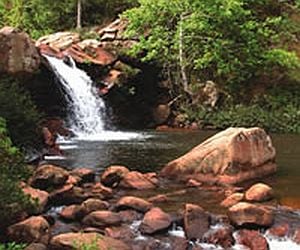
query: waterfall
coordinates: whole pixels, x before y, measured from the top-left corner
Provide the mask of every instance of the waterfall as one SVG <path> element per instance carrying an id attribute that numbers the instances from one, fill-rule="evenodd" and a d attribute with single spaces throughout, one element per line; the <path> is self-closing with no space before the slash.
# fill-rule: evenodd
<path id="1" fill-rule="evenodd" d="M 104 119 L 105 105 L 103 101 L 96 91 L 92 84 L 93 83 L 90 77 L 85 72 L 78 68 L 77 68 L 75 63 L 71 57 L 69 57 L 69 62 L 67 63 L 60 59 L 44 55 L 44 56 L 48 61 L 53 71 L 62 85 L 68 105 L 68 124 L 75 135 L 79 138 L 102 133 L 104 130 Z"/>

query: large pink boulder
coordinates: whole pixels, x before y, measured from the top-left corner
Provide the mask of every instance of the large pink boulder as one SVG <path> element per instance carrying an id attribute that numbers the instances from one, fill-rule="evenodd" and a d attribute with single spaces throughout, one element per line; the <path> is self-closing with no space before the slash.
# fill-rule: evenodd
<path id="1" fill-rule="evenodd" d="M 212 182 L 232 184 L 255 178 L 261 177 L 276 172 L 275 155 L 275 149 L 272 144 L 271 139 L 262 128 L 229 128 L 208 139 L 194 148 L 186 154 L 168 163 L 161 171 L 162 176 L 186 180 L 192 177 L 202 182 Z"/>
<path id="2" fill-rule="evenodd" d="M 10 74 L 30 73 L 34 73 L 38 69 L 40 65 L 40 57 L 36 48 L 35 47 L 33 42 L 27 34 L 15 28 L 9 27 L 3 27 L 0 31 L 0 72 L 4 72 Z"/>

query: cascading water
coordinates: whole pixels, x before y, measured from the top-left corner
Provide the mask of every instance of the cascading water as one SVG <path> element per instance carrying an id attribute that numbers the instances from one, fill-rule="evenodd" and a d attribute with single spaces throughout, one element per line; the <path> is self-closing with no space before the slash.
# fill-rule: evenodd
<path id="1" fill-rule="evenodd" d="M 76 136 L 82 137 L 94 134 L 101 134 L 104 130 L 103 114 L 105 110 L 105 105 L 102 99 L 96 94 L 96 90 L 92 85 L 92 80 L 85 72 L 77 68 L 75 62 L 69 56 L 70 63 L 68 64 L 61 60 L 54 57 L 45 56 L 62 85 L 65 92 L 69 108 L 68 117 L 69 126 Z"/>

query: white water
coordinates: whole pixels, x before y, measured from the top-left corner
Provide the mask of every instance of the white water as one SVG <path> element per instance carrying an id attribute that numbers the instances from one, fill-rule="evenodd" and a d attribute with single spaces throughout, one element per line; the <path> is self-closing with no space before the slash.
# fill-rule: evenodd
<path id="1" fill-rule="evenodd" d="M 105 105 L 101 97 L 97 94 L 97 90 L 93 86 L 91 78 L 83 71 L 81 69 L 77 68 L 75 63 L 70 56 L 70 63 L 68 64 L 62 60 L 57 58 L 44 55 L 62 85 L 68 105 L 68 125 L 75 135 L 77 140 L 99 141 L 122 140 L 140 139 L 144 137 L 140 134 L 127 132 L 122 132 L 106 131 L 104 128 L 104 121 Z"/>

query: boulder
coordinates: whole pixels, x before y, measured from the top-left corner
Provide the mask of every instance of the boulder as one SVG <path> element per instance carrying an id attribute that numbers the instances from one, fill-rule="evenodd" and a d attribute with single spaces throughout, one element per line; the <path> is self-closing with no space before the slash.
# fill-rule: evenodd
<path id="1" fill-rule="evenodd" d="M 208 139 L 194 148 L 186 154 L 168 163 L 161 171 L 161 175 L 167 177 L 186 180 L 190 178 L 193 178 L 201 182 L 232 184 L 255 178 L 260 178 L 263 176 L 276 172 L 275 155 L 275 151 L 270 138 L 262 128 L 229 128 Z"/>
<path id="2" fill-rule="evenodd" d="M 40 63 L 40 57 L 36 48 L 35 47 L 33 42 L 27 34 L 18 30 L 18 29 L 10 27 L 3 27 L 0 31 L 0 72 L 11 74 L 16 74 L 33 73 L 39 69 Z"/>
<path id="3" fill-rule="evenodd" d="M 230 207 L 238 203 L 244 199 L 244 194 L 242 193 L 237 192 L 235 193 L 234 193 L 230 195 L 221 202 L 221 206 L 226 207 Z"/>
<path id="4" fill-rule="evenodd" d="M 184 214 L 184 229 L 186 237 L 190 240 L 193 239 L 202 239 L 203 235 L 209 230 L 210 222 L 210 218 L 209 216 L 200 206 L 192 204 L 187 204 L 185 205 Z"/>
<path id="5" fill-rule="evenodd" d="M 95 180 L 95 172 L 93 170 L 86 168 L 77 168 L 73 170 L 69 173 L 74 177 L 80 179 L 80 181 L 78 182 L 83 183 L 94 182 Z"/>
<path id="6" fill-rule="evenodd" d="M 131 224 L 135 221 L 138 221 L 142 219 L 143 218 L 143 214 L 136 211 L 136 210 L 129 209 L 127 210 L 123 210 L 118 212 L 119 216 L 122 218 L 122 222 L 124 223 Z"/>
<path id="7" fill-rule="evenodd" d="M 152 204 L 144 199 L 132 196 L 126 196 L 124 197 L 123 197 L 117 202 L 116 207 L 118 210 L 127 209 L 133 209 L 144 213 L 151 209 L 152 208 Z"/>
<path id="8" fill-rule="evenodd" d="M 86 225 L 95 227 L 99 227 L 104 228 L 108 226 L 117 226 L 121 224 L 122 220 L 122 219 L 119 214 L 109 211 L 95 211 L 85 216 L 82 222 Z"/>
<path id="9" fill-rule="evenodd" d="M 233 225 L 240 226 L 253 226 L 268 227 L 272 225 L 274 219 L 274 215 L 272 211 L 268 209 L 263 206 L 260 206 L 252 204 L 245 202 L 241 202 L 229 208 L 228 213 L 229 220 L 230 220 Z"/>
<path id="10" fill-rule="evenodd" d="M 117 227 L 113 227 L 105 228 L 105 232 L 104 230 L 105 236 L 107 236 L 116 239 L 122 240 L 127 242 L 131 240 L 136 237 L 135 234 L 135 233 L 132 228 L 128 225 L 122 225 L 124 226 Z"/>
<path id="11" fill-rule="evenodd" d="M 83 188 L 86 194 L 89 198 L 106 199 L 112 198 L 113 194 L 113 192 L 111 188 L 103 186 L 101 183 L 92 183 L 94 184 L 89 184 L 83 185 Z"/>
<path id="12" fill-rule="evenodd" d="M 94 249 L 108 250 L 115 249 L 130 250 L 130 249 L 126 244 L 119 240 L 118 240 L 95 233 L 64 233 L 66 234 L 61 234 L 53 237 L 50 242 L 51 249 L 56 250 L 60 250 L 87 249 L 87 246 L 94 246 L 93 250 Z"/>
<path id="13" fill-rule="evenodd" d="M 90 197 L 87 193 L 84 192 L 83 188 L 75 186 L 72 184 L 67 184 L 63 186 L 63 187 L 52 192 L 50 194 L 49 200 L 51 204 L 56 205 L 62 205 L 79 204 Z"/>
<path id="14" fill-rule="evenodd" d="M 38 188 L 44 190 L 49 188 L 53 188 L 59 187 L 64 185 L 68 178 L 69 174 L 67 171 L 59 167 L 52 165 L 42 165 L 35 170 L 30 180 L 30 185 L 36 188 Z"/>
<path id="15" fill-rule="evenodd" d="M 107 210 L 109 206 L 109 203 L 105 201 L 99 200 L 101 199 L 90 198 L 86 200 L 80 205 L 82 213 L 87 214 L 88 214 L 95 211 L 102 210 Z"/>
<path id="16" fill-rule="evenodd" d="M 8 237 L 10 241 L 14 241 L 20 243 L 26 243 L 39 242 L 48 237 L 48 232 L 50 227 L 48 222 L 41 216 L 32 216 L 32 217 L 13 225 L 8 228 L 7 233 Z"/>
<path id="17" fill-rule="evenodd" d="M 32 200 L 36 201 L 37 209 L 38 213 L 39 212 L 45 211 L 44 210 L 48 202 L 49 197 L 49 193 L 45 191 L 37 189 L 35 189 L 27 185 L 24 185 L 22 188 L 23 192 L 27 195 L 29 195 Z"/>
<path id="18" fill-rule="evenodd" d="M 288 237 L 290 230 L 290 225 L 287 223 L 283 223 L 275 225 L 268 229 L 267 234 L 270 235 L 274 236 L 279 238 Z"/>
<path id="19" fill-rule="evenodd" d="M 218 227 L 215 229 L 211 231 L 210 231 L 204 235 L 204 242 L 212 244 L 221 246 L 225 249 L 231 249 L 235 242 L 235 240 L 233 236 L 233 229 L 229 227 L 223 226 L 222 227 Z"/>
<path id="20" fill-rule="evenodd" d="M 237 237 L 237 242 L 242 245 L 244 245 L 250 249 L 251 250 L 269 250 L 269 248 L 268 243 L 266 239 L 260 232 L 252 230 L 242 230 L 238 232 Z"/>
<path id="21" fill-rule="evenodd" d="M 258 183 L 250 187 L 245 193 L 245 197 L 247 201 L 256 202 L 261 202 L 269 200 L 273 198 L 274 197 L 274 193 L 273 189 L 269 186 L 265 184 L 262 183 Z"/>
<path id="22" fill-rule="evenodd" d="M 116 187 L 125 175 L 129 173 L 130 171 L 124 166 L 111 166 L 106 169 L 105 170 L 101 176 L 101 181 L 103 184 L 104 185 L 110 187 Z"/>
<path id="23" fill-rule="evenodd" d="M 152 234 L 160 231 L 169 228 L 172 222 L 171 216 L 163 211 L 159 208 L 158 207 L 154 207 L 146 213 L 141 224 L 139 228 L 142 233 L 147 234 Z"/>
<path id="24" fill-rule="evenodd" d="M 63 219 L 68 220 L 72 220 L 81 219 L 84 215 L 81 210 L 81 206 L 79 205 L 70 205 L 65 207 L 59 212 L 59 216 Z"/>
<path id="25" fill-rule="evenodd" d="M 124 188 L 133 189 L 143 190 L 144 189 L 152 189 L 156 187 L 158 182 L 158 181 L 155 174 L 153 175 L 147 174 L 143 174 L 137 171 L 133 171 L 124 175 L 124 176 L 121 182 L 120 183 L 120 187 Z"/>
<path id="26" fill-rule="evenodd" d="M 47 249 L 46 245 L 39 243 L 31 243 L 31 244 L 27 246 L 24 250 L 47 250 Z"/>

